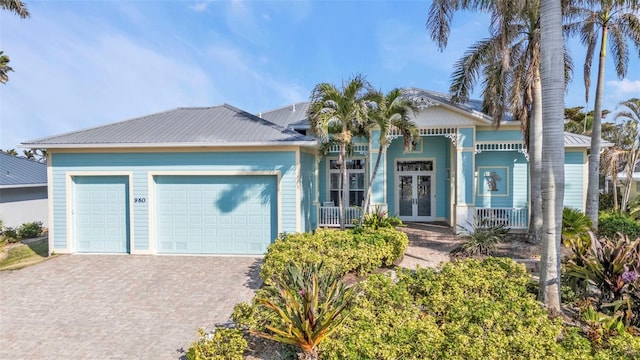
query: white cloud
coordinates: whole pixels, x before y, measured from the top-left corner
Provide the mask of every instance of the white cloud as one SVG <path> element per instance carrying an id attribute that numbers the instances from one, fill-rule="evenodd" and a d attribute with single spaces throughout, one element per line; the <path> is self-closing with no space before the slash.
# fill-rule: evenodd
<path id="1" fill-rule="evenodd" d="M 640 80 L 630 80 L 626 78 L 620 81 L 607 81 L 607 85 L 613 88 L 616 97 L 623 97 L 628 94 L 635 97 L 640 97 Z"/>
<path id="2" fill-rule="evenodd" d="M 197 12 L 203 12 L 207 10 L 209 5 L 212 1 L 201 1 L 203 2 L 199 2 L 189 5 L 189 9 L 194 11 Z"/>

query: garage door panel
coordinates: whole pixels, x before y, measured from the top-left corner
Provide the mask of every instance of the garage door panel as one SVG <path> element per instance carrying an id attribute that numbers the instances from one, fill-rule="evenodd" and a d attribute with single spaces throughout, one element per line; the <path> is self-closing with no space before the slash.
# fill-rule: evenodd
<path id="1" fill-rule="evenodd" d="M 156 176 L 156 187 L 157 211 L 159 221 L 157 225 L 157 241 L 160 253 L 259 254 L 264 253 L 276 234 L 276 176 L 252 176 Z"/>
<path id="2" fill-rule="evenodd" d="M 124 176 L 78 176 L 73 178 L 74 182 L 74 212 L 75 234 L 78 252 L 102 252 L 117 253 L 128 252 L 129 246 L 129 209 L 128 178 Z"/>

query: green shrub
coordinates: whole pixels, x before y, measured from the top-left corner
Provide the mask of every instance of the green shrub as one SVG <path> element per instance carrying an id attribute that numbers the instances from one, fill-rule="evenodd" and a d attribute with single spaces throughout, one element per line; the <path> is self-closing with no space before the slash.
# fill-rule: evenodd
<path id="1" fill-rule="evenodd" d="M 614 200 L 613 193 L 604 193 L 599 195 L 599 211 L 613 211 L 614 209 Z M 622 201 L 622 192 L 618 190 L 618 207 L 621 203 Z"/>
<path id="2" fill-rule="evenodd" d="M 504 240 L 509 231 L 510 230 L 503 225 L 488 226 L 485 222 L 480 224 L 471 226 L 471 228 L 467 228 L 460 226 L 461 230 L 459 235 L 464 239 L 462 243 L 452 251 L 452 254 L 456 254 L 469 256 L 478 255 L 491 255 L 497 244 Z"/>
<path id="3" fill-rule="evenodd" d="M 341 275 L 323 270 L 322 264 L 300 268 L 293 265 L 288 266 L 285 275 L 275 281 L 273 285 L 268 287 L 266 296 L 256 296 L 257 305 L 272 314 L 274 320 L 265 326 L 267 331 L 251 330 L 253 334 L 285 344 L 294 345 L 302 351 L 298 358 L 311 360 L 319 358 L 317 346 L 336 330 L 349 314 L 347 308 L 351 301 L 354 289 L 346 287 L 341 280 Z"/>
<path id="4" fill-rule="evenodd" d="M 537 359 L 553 358 L 561 348 L 557 341 L 562 329 L 560 319 L 551 320 L 532 294 L 527 292 L 527 285 L 531 279 L 524 266 L 506 258 L 490 258 L 483 260 L 468 259 L 444 264 L 439 271 L 425 269 L 403 276 L 400 281 L 406 281 L 419 304 L 426 313 L 435 317 L 446 339 L 441 349 L 441 358 L 454 359 L 484 359 L 488 358 Z"/>
<path id="5" fill-rule="evenodd" d="M 387 211 L 382 209 L 377 205 L 374 210 L 364 215 L 363 227 L 367 227 L 376 230 L 380 228 L 394 228 L 398 226 L 404 226 L 403 222 L 396 216 L 390 216 Z"/>
<path id="6" fill-rule="evenodd" d="M 576 255 L 565 264 L 566 276 L 586 282 L 596 287 L 599 291 L 592 293 L 595 300 L 596 310 L 615 317 L 620 314 L 621 322 L 628 326 L 640 326 L 640 237 L 632 242 L 626 235 L 618 235 L 613 240 L 603 237 L 599 239 L 592 235 L 592 244 L 585 255 Z M 585 297 L 592 294 L 587 293 Z"/>
<path id="7" fill-rule="evenodd" d="M 354 301 L 350 315 L 332 337 L 320 345 L 321 359 L 437 359 L 438 351 L 444 339 L 433 317 L 424 314 L 416 304 L 405 283 L 395 284 L 389 276 L 378 274 L 369 277 L 360 284 L 360 293 Z"/>
<path id="8" fill-rule="evenodd" d="M 640 221 L 640 195 L 638 195 L 634 200 L 629 203 L 628 208 L 629 216 L 633 219 L 637 221 Z"/>
<path id="9" fill-rule="evenodd" d="M 381 228 L 374 230 L 365 228 L 360 231 L 349 230 L 343 231 L 319 229 L 314 233 L 303 233 L 282 235 L 268 248 L 261 271 L 261 277 L 267 283 L 271 281 L 277 276 L 284 273 L 290 261 L 299 267 L 312 264 L 323 263 L 325 270 L 341 274 L 353 271 L 362 274 L 370 272 L 382 266 L 388 266 L 403 255 L 408 245 L 408 239 L 406 234 L 392 228 Z"/>
<path id="10" fill-rule="evenodd" d="M 244 353 L 248 346 L 248 341 L 244 338 L 242 330 L 236 329 L 229 329 L 218 327 L 213 334 L 206 334 L 202 328 L 197 331 L 201 338 L 197 341 L 192 343 L 186 354 L 186 360 L 242 360 Z"/>
<path id="11" fill-rule="evenodd" d="M 444 264 L 441 269 L 419 269 L 414 272 L 406 271 L 399 273 L 397 284 L 385 275 L 372 275 L 361 285 L 361 293 L 356 299 L 350 316 L 329 340 L 321 345 L 323 359 L 525 359 L 579 358 L 580 353 L 590 355 L 590 343 L 578 334 L 567 339 L 567 345 L 560 341 L 563 331 L 561 319 L 550 319 L 546 311 L 526 289 L 530 279 L 523 266 L 508 259 L 489 258 L 481 261 L 472 259 Z M 582 345 L 577 349 L 571 349 L 573 343 Z"/>
<path id="12" fill-rule="evenodd" d="M 22 224 L 17 230 L 17 234 L 19 238 L 24 239 L 28 239 L 38 237 L 42 234 L 43 231 L 42 222 L 36 221 L 38 222 L 31 222 Z"/>
<path id="13" fill-rule="evenodd" d="M 598 228 L 599 236 L 611 238 L 615 237 L 617 233 L 621 233 L 627 235 L 632 239 L 640 238 L 640 222 L 639 222 L 624 214 L 615 212 L 601 212 L 599 216 L 599 223 Z"/>
<path id="14" fill-rule="evenodd" d="M 15 243 L 19 241 L 19 239 L 18 234 L 16 229 L 12 227 L 6 227 L 2 229 L 2 233 L 1 237 L 3 238 L 5 242 L 11 243 Z"/>
<path id="15" fill-rule="evenodd" d="M 570 243 L 582 240 L 584 242 L 590 243 L 589 231 L 592 230 L 593 223 L 590 218 L 579 210 L 565 207 L 563 211 L 562 235 L 562 239 L 566 246 L 570 246 Z"/>

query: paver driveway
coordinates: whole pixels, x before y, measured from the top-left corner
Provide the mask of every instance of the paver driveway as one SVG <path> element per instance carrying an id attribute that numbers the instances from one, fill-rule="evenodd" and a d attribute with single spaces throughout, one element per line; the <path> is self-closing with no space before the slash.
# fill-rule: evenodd
<path id="1" fill-rule="evenodd" d="M 213 324 L 227 321 L 235 303 L 249 300 L 260 283 L 258 275 L 260 259 L 248 257 L 215 257 L 104 255 L 69 255 L 58 257 L 37 265 L 16 271 L 0 273 L 0 359 L 177 359 L 182 356 L 181 349 L 186 350 L 191 342 L 197 338 L 196 329 L 200 327 L 211 328 Z"/>

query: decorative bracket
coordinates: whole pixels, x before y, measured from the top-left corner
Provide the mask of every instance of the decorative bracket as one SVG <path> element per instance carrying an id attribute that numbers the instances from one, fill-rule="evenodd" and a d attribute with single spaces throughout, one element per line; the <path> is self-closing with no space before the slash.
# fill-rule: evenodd
<path id="1" fill-rule="evenodd" d="M 457 131 L 454 133 L 448 133 L 444 135 L 447 138 L 452 142 L 453 146 L 457 149 L 460 142 L 460 135 Z"/>

